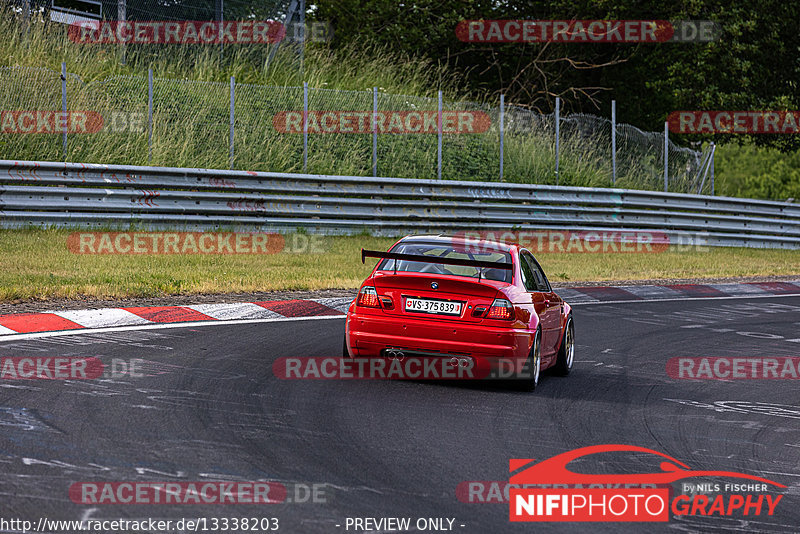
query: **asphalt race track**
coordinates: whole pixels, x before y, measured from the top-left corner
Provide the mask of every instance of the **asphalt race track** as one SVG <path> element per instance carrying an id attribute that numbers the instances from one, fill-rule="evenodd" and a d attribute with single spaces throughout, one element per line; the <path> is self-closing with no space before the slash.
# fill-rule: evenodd
<path id="1" fill-rule="evenodd" d="M 26 519 L 139 518 L 279 517 L 281 533 L 344 533 L 347 517 L 455 518 L 454 531 L 464 533 L 525 532 L 800 532 L 800 394 L 797 380 L 677 380 L 666 375 L 666 360 L 680 356 L 798 357 L 800 350 L 800 296 L 579 305 L 575 307 L 577 349 L 575 371 L 567 378 L 544 375 L 535 393 L 524 393 L 497 384 L 369 380 L 278 380 L 271 364 L 281 356 L 340 356 L 344 320 L 340 317 L 280 322 L 91 333 L 0 342 L 0 357 L 94 356 L 109 365 L 114 359 L 137 363 L 145 376 L 86 380 L 0 380 L 0 494 L 4 516 Z M 510 524 L 507 504 L 462 502 L 455 491 L 463 481 L 507 481 L 510 458 L 544 459 L 578 447 L 621 442 L 655 449 L 681 460 L 694 469 L 737 471 L 762 476 L 789 486 L 773 516 L 733 517 L 672 516 L 667 524 Z M 80 481 L 168 481 L 273 480 L 287 486 L 287 503 L 262 505 L 81 505 L 70 501 L 69 486 Z M 648 472 L 655 465 L 638 465 L 634 457 L 594 464 L 593 469 L 610 473 Z"/>

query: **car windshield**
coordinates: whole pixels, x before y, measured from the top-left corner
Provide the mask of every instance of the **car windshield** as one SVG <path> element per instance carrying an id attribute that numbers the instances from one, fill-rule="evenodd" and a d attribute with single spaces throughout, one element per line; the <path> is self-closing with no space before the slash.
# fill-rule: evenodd
<path id="1" fill-rule="evenodd" d="M 405 243 L 401 242 L 390 250 L 395 253 L 423 255 L 435 258 L 459 259 L 505 263 L 512 263 L 511 254 L 507 252 L 481 247 L 480 251 L 476 252 L 456 244 L 415 242 Z M 448 265 L 418 261 L 385 259 L 379 264 L 378 270 L 416 272 L 477 278 L 480 274 L 481 278 L 511 283 L 512 270 L 490 268 L 482 268 L 470 266 Z"/>

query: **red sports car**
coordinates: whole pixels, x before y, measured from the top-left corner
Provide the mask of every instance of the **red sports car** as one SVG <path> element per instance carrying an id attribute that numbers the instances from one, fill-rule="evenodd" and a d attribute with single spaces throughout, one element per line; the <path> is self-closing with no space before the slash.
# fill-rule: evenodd
<path id="1" fill-rule="evenodd" d="M 541 369 L 553 368 L 560 375 L 569 374 L 574 360 L 574 328 L 570 306 L 553 291 L 540 265 L 528 250 L 518 245 L 448 236 L 408 236 L 395 243 L 388 252 L 362 250 L 362 263 L 367 256 L 381 259 L 362 285 L 347 314 L 343 352 L 344 357 L 402 359 L 410 356 L 447 359 L 457 364 L 466 361 L 496 377 L 500 368 L 516 377 L 525 389 L 532 390 L 537 386 Z"/>

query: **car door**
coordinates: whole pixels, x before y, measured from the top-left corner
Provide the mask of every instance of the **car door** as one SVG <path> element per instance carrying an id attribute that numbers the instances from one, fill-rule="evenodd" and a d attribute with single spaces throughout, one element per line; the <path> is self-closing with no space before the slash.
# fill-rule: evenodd
<path id="1" fill-rule="evenodd" d="M 534 306 L 539 316 L 542 330 L 542 354 L 545 359 L 555 354 L 560 338 L 560 321 L 562 302 L 552 289 L 541 267 L 530 252 L 523 250 L 520 256 L 522 260 L 523 278 L 530 276 L 531 280 L 530 289 Z"/>

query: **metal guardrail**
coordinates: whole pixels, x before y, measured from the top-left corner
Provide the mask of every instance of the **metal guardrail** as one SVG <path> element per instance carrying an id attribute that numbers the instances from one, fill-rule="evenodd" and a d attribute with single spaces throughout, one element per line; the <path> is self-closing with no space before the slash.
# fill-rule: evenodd
<path id="1" fill-rule="evenodd" d="M 380 235 L 463 230 L 533 230 L 554 229 L 580 231 L 660 231 L 670 236 L 672 242 L 694 243 L 699 236 L 705 245 L 783 248 L 800 248 L 800 205 L 791 203 L 646 191 L 485 182 L 377 178 L 200 169 L 0 160 L 0 228 L 16 228 L 30 226 L 199 230 L 286 231 L 301 228 L 313 233 L 350 234 L 365 231 Z"/>

